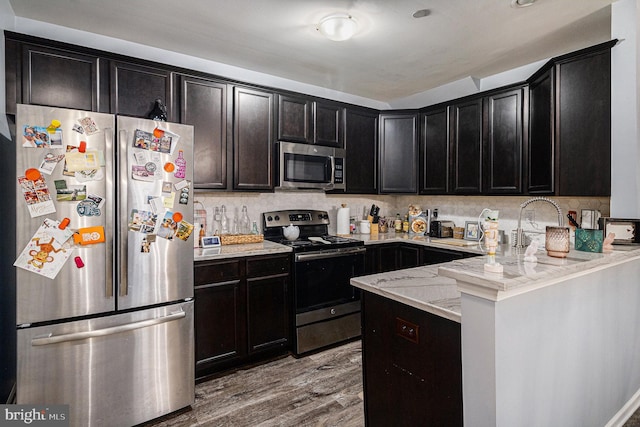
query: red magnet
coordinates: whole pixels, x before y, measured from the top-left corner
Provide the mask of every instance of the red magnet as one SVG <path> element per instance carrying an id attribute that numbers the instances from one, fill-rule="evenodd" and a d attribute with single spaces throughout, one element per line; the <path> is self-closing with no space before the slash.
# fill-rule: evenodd
<path id="1" fill-rule="evenodd" d="M 70 221 L 70 219 L 66 217 L 60 222 L 60 223 L 58 227 L 59 229 L 63 230 L 69 225 Z"/>
<path id="2" fill-rule="evenodd" d="M 183 219 L 183 215 L 179 212 L 175 212 L 172 217 L 174 221 L 174 222 L 178 223 L 179 222 Z"/>
<path id="3" fill-rule="evenodd" d="M 33 181 L 35 181 L 41 178 L 41 175 L 38 169 L 32 168 L 30 168 L 25 171 L 25 176 L 28 180 Z"/>
<path id="4" fill-rule="evenodd" d="M 153 132 L 154 137 L 158 138 L 162 138 L 163 137 L 165 133 L 164 130 L 161 129 L 156 127 Z"/>
<path id="5" fill-rule="evenodd" d="M 74 259 L 74 261 L 76 265 L 77 268 L 81 268 L 84 267 L 84 264 L 80 256 L 76 256 Z"/>
<path id="6" fill-rule="evenodd" d="M 80 153 L 84 153 L 86 150 L 86 143 L 85 141 L 81 141 L 79 144 L 78 150 Z"/>

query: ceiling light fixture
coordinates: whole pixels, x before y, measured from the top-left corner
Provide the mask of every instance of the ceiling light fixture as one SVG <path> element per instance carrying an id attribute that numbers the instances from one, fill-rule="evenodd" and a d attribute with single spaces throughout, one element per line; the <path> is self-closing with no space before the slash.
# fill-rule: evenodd
<path id="1" fill-rule="evenodd" d="M 326 37 L 334 41 L 343 41 L 352 37 L 356 32 L 358 28 L 358 24 L 352 16 L 348 14 L 333 14 L 323 18 L 317 26 L 317 30 Z"/>
<path id="2" fill-rule="evenodd" d="M 511 7 L 516 8 L 521 8 L 530 6 L 534 4 L 536 0 L 511 0 Z"/>
<path id="3" fill-rule="evenodd" d="M 429 9 L 423 9 L 415 11 L 412 16 L 415 18 L 420 18 L 424 17 L 429 16 L 431 12 L 430 11 Z"/>

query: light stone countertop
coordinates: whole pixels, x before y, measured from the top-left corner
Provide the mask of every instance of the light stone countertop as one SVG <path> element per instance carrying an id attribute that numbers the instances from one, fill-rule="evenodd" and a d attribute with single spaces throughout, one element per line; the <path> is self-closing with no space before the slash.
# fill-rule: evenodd
<path id="1" fill-rule="evenodd" d="M 503 266 L 503 273 L 485 272 L 484 264 L 489 262 L 488 256 L 484 256 L 453 261 L 439 265 L 438 272 L 440 276 L 456 279 L 463 292 L 471 294 L 495 301 L 501 300 L 519 294 L 555 284 L 568 278 L 586 274 L 599 269 L 608 268 L 630 260 L 640 258 L 640 246 L 614 246 L 614 251 L 603 253 L 594 253 L 571 250 L 566 258 L 556 258 L 548 256 L 544 250 L 539 250 L 536 254 L 537 262 L 524 262 L 524 250 L 510 249 L 508 254 L 496 256 L 495 261 Z"/>
<path id="2" fill-rule="evenodd" d="M 415 308 L 461 323 L 460 293 L 454 279 L 438 276 L 438 265 L 406 269 L 352 278 L 350 282 L 353 286 L 408 305 Z"/>
<path id="3" fill-rule="evenodd" d="M 289 253 L 293 251 L 291 247 L 265 240 L 263 242 L 257 243 L 227 245 L 223 245 L 219 247 L 203 249 L 199 248 L 194 249 L 194 261 L 203 261 L 215 259 L 220 259 L 238 257 L 242 257 L 283 253 Z"/>

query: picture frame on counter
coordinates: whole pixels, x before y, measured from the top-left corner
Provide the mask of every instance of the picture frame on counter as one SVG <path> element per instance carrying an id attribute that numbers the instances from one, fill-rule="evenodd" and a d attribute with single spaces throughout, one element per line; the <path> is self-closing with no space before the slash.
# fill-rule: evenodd
<path id="1" fill-rule="evenodd" d="M 213 248 L 221 246 L 221 241 L 219 236 L 203 236 L 201 245 L 202 249 Z"/>
<path id="2" fill-rule="evenodd" d="M 480 237 L 480 230 L 479 225 L 477 221 L 466 221 L 465 224 L 464 239 L 467 240 L 475 241 L 479 241 Z"/>

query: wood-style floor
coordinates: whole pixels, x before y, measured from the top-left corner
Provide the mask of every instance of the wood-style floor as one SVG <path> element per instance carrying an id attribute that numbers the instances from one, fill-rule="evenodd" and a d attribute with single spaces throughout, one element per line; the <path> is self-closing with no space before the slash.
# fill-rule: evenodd
<path id="1" fill-rule="evenodd" d="M 239 371 L 201 383 L 196 385 L 196 398 L 192 410 L 168 416 L 144 425 L 144 427 L 175 427 L 198 426 L 233 427 L 288 427 L 319 426 L 360 427 L 364 426 L 362 391 L 361 342 L 355 341 L 350 343 L 299 359 L 290 356 L 262 365 Z M 623 427 L 640 427 L 640 409 L 625 423 Z"/>
<path id="2" fill-rule="evenodd" d="M 197 384 L 195 402 L 192 410 L 147 423 L 144 427 L 223 426 L 233 427 L 284 426 L 298 427 L 307 426 L 364 427 L 364 415 L 362 390 L 361 341 L 355 341 L 350 343 L 298 359 L 291 356 Z"/>

